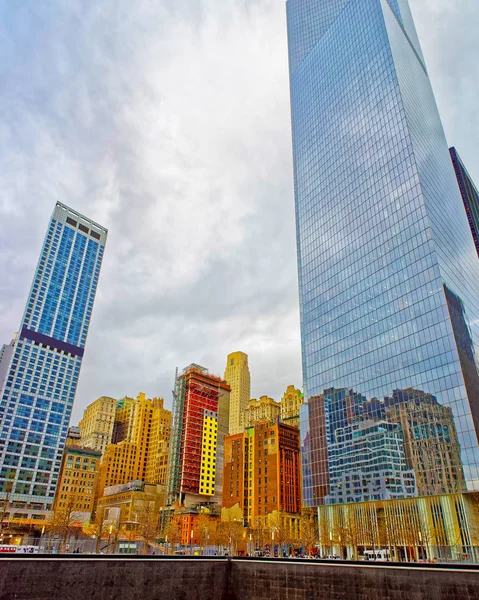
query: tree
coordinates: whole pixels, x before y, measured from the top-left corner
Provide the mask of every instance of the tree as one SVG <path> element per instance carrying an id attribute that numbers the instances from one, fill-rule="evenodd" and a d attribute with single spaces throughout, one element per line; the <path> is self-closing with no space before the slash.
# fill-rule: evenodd
<path id="1" fill-rule="evenodd" d="M 149 543 L 157 538 L 158 532 L 158 513 L 155 507 L 155 502 L 144 502 L 139 508 L 137 512 L 137 520 L 138 524 L 137 529 L 137 534 L 143 542 L 143 547 L 142 554 L 147 554 Z"/>
<path id="2" fill-rule="evenodd" d="M 85 534 L 95 538 L 96 540 L 96 544 L 95 553 L 98 554 L 100 550 L 101 539 L 105 538 L 109 532 L 109 525 L 108 521 L 106 517 L 106 513 L 104 509 L 98 509 L 95 518 L 93 522 L 87 522 L 82 525 L 82 530 Z"/>
<path id="3" fill-rule="evenodd" d="M 254 527 L 250 531 L 252 539 L 255 549 L 263 551 L 265 544 L 265 539 L 269 536 L 269 532 L 262 524 L 261 519 L 258 519 Z"/>
<path id="4" fill-rule="evenodd" d="M 341 556 L 343 556 L 343 548 L 349 548 L 352 555 L 353 560 L 358 560 L 358 546 L 360 542 L 360 535 L 361 529 L 359 525 L 358 518 L 355 507 L 352 505 L 347 505 L 342 507 L 341 511 L 338 515 L 332 532 L 332 536 L 336 544 L 339 545 Z"/>
<path id="5" fill-rule="evenodd" d="M 163 531 L 163 536 L 167 545 L 167 551 L 170 552 L 170 547 L 173 553 L 176 548 L 177 544 L 181 544 L 181 528 L 179 520 L 173 517 L 165 527 Z"/>
<path id="6" fill-rule="evenodd" d="M 200 548 L 203 554 L 207 545 L 215 543 L 216 531 L 217 527 L 216 524 L 216 520 L 209 515 L 205 513 L 200 513 L 198 518 L 196 527 L 198 531 Z"/>
<path id="7" fill-rule="evenodd" d="M 268 527 L 271 535 L 272 545 L 278 544 L 279 548 L 284 551 L 284 547 L 287 546 L 293 542 L 291 516 L 283 512 L 274 511 L 268 515 Z"/>
<path id="8" fill-rule="evenodd" d="M 64 552 L 68 537 L 72 535 L 78 523 L 82 513 L 76 510 L 77 502 L 77 497 L 75 494 L 71 494 L 63 504 L 55 506 L 48 526 L 49 530 L 49 537 L 48 550 L 50 550 L 53 536 L 58 536 L 60 540 L 59 551 Z"/>
<path id="9" fill-rule="evenodd" d="M 222 521 L 219 523 L 217 531 L 217 541 L 219 541 L 221 546 L 228 546 L 228 554 L 231 555 L 237 550 L 238 543 L 243 536 L 245 531 L 241 521 L 236 518 L 231 512 L 222 512 Z"/>
<path id="10" fill-rule="evenodd" d="M 321 551 L 321 555 L 327 555 L 331 553 L 332 549 L 332 529 L 326 514 L 324 510 L 321 510 L 319 517 L 318 530 L 318 534 Z"/>
<path id="11" fill-rule="evenodd" d="M 314 512 L 303 510 L 303 513 L 300 518 L 300 541 L 302 545 L 310 558 L 311 555 L 311 550 L 314 544 L 318 541 L 319 535 L 317 521 Z"/>
<path id="12" fill-rule="evenodd" d="M 16 473 L 15 470 L 10 470 L 7 475 L 5 483 L 3 485 L 4 490 L 2 490 L 5 495 L 3 499 L 0 509 L 0 528 L 3 527 L 3 521 L 8 510 L 10 506 L 10 497 L 12 493 L 14 484 L 15 476 Z"/>

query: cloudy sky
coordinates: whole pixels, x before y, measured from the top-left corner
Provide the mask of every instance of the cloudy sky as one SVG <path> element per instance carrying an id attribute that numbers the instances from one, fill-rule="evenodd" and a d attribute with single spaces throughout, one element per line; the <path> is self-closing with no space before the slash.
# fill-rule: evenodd
<path id="1" fill-rule="evenodd" d="M 8 342 L 19 324 L 50 214 L 56 201 L 62 201 L 106 226 L 110 232 L 72 422 L 76 424 L 85 406 L 102 394 L 117 397 L 144 392 L 165 397 L 169 406 L 175 369 L 195 361 L 222 375 L 227 353 L 240 349 L 249 354 L 253 396 L 267 394 L 279 400 L 287 384 L 301 385 L 301 377 L 292 178 L 285 8 L 282 0 L 44 0 L 0 0 L 0 342 Z M 410 0 L 449 142 L 456 145 L 473 177 L 479 182 L 479 3 L 475 0 Z"/>

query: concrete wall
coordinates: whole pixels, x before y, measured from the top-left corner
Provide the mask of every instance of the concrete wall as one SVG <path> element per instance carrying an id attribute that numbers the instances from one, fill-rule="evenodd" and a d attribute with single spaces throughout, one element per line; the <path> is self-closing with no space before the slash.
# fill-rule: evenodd
<path id="1" fill-rule="evenodd" d="M 221 560 L 143 558 L 129 559 L 101 557 L 56 558 L 0 557 L 0 600 L 186 600 L 324 600 L 477 600 L 479 596 L 479 570 L 465 568 L 461 570 L 441 569 L 434 566 L 421 568 L 376 567 L 372 565 L 351 566 L 339 562 L 334 564 L 274 561 L 270 563 L 257 561 Z"/>

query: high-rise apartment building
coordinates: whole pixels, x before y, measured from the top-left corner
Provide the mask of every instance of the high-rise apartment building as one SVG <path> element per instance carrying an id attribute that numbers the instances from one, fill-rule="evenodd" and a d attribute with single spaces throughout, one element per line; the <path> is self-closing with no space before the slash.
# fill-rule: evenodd
<path id="1" fill-rule="evenodd" d="M 107 446 L 112 443 L 113 427 L 115 420 L 115 412 L 117 400 L 109 397 L 104 396 L 99 398 L 87 407 L 79 424 L 80 433 L 83 446 L 95 449 L 99 451 L 103 454 Z"/>
<path id="2" fill-rule="evenodd" d="M 10 500 L 15 506 L 15 510 L 29 518 L 41 520 L 53 504 L 70 417 L 78 381 L 107 235 L 106 229 L 61 203 L 57 203 L 50 221 L 18 334 L 3 351 L 0 372 L 4 374 L 0 397 L 0 498 L 4 495 L 9 477 L 13 477 L 14 487 Z"/>
<path id="3" fill-rule="evenodd" d="M 150 428 L 149 443 L 146 465 L 146 481 L 156 483 L 165 486 L 167 485 L 168 465 L 168 461 L 171 435 L 172 413 L 170 410 L 164 408 L 164 398 L 153 398 L 153 409 L 151 413 L 151 423 L 148 424 Z"/>
<path id="4" fill-rule="evenodd" d="M 463 163 L 456 149 L 452 147 L 449 149 L 464 206 L 475 245 L 478 256 L 479 254 L 479 192 Z"/>
<path id="5" fill-rule="evenodd" d="M 105 487 L 123 484 L 133 481 L 144 481 L 154 484 L 166 485 L 172 412 L 164 408 L 164 398 L 158 398 L 148 399 L 144 393 L 140 393 L 136 398 L 124 398 L 118 401 L 114 427 L 116 442 L 107 446 L 102 459 L 100 474 L 99 494 L 101 495 Z"/>
<path id="6" fill-rule="evenodd" d="M 242 424 L 244 429 L 262 421 L 273 421 L 280 418 L 281 412 L 281 404 L 267 396 L 262 396 L 258 399 L 251 399 L 248 403 L 246 410 L 242 413 Z"/>
<path id="7" fill-rule="evenodd" d="M 230 398 L 230 386 L 222 379 L 209 373 L 207 369 L 193 363 L 184 369 L 176 378 L 173 400 L 173 425 L 169 463 L 168 488 L 169 502 L 187 506 L 191 506 L 200 502 L 221 502 L 223 483 L 224 439 L 228 434 Z"/>
<path id="8" fill-rule="evenodd" d="M 299 416 L 300 408 L 304 402 L 304 396 L 301 390 L 295 388 L 294 385 L 289 385 L 286 390 L 280 402 L 281 406 L 281 420 L 291 425 L 299 426 Z"/>
<path id="9" fill-rule="evenodd" d="M 126 484 L 130 482 L 141 480 L 136 476 L 143 465 L 138 459 L 138 449 L 136 444 L 127 441 L 123 441 L 116 444 L 109 445 L 102 457 L 101 462 L 97 496 L 102 498 L 105 488 L 118 485 Z"/>
<path id="10" fill-rule="evenodd" d="M 60 475 L 54 505 L 55 510 L 62 512 L 73 513 L 74 520 L 80 523 L 90 519 L 94 507 L 96 486 L 99 473 L 100 457 L 100 451 L 78 446 L 70 445 L 65 447 Z"/>
<path id="11" fill-rule="evenodd" d="M 235 352 L 228 355 L 224 378 L 231 389 L 230 400 L 229 434 L 240 433 L 243 429 L 242 415 L 247 408 L 250 397 L 250 373 L 248 365 L 248 356 L 242 352 Z"/>
<path id="12" fill-rule="evenodd" d="M 229 508 L 238 505 L 243 513 L 245 522 L 251 527 L 267 525 L 269 516 L 276 511 L 297 516 L 301 511 L 300 449 L 298 428 L 277 421 L 257 423 L 242 433 L 229 436 L 225 439 L 225 456 L 223 490 L 223 506 Z"/>
<path id="13" fill-rule="evenodd" d="M 395 390 L 415 390 L 409 402 L 391 417 L 401 429 L 385 427 L 393 436 L 381 442 L 393 477 L 403 469 L 403 452 L 397 452 L 401 436 L 409 472 L 414 470 L 416 490 L 435 491 L 427 482 L 464 477 L 466 490 L 479 487 L 479 388 L 478 361 L 479 319 L 479 265 L 424 61 L 407 0 L 287 0 L 287 4 L 299 282 L 304 388 L 308 403 L 300 409 L 305 502 L 316 506 L 343 501 L 349 495 L 332 493 L 333 478 L 352 483 L 353 474 L 359 474 L 367 490 L 377 477 L 364 461 L 331 462 L 337 445 L 356 429 L 363 437 L 368 419 Z M 407 441 L 408 421 L 416 435 L 430 439 L 429 446 L 450 454 L 422 466 L 408 454 L 416 445 Z M 428 396 L 436 399 L 419 417 L 413 409 Z M 374 494 L 379 502 L 389 497 L 389 486 L 379 486 Z M 447 435 L 441 426 L 452 417 L 458 443 L 449 424 Z M 411 488 L 408 475 L 404 481 L 405 495 Z"/>

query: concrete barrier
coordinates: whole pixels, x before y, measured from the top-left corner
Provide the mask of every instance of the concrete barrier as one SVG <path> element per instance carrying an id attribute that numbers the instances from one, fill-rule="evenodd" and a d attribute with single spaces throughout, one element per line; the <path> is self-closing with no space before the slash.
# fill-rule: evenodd
<path id="1" fill-rule="evenodd" d="M 227 600 L 420 600 L 479 600 L 479 568 L 472 566 L 368 564 L 364 563 L 282 560 L 203 558 L 150 557 L 64 556 L 30 556 L 0 557 L 0 600 Z"/>

